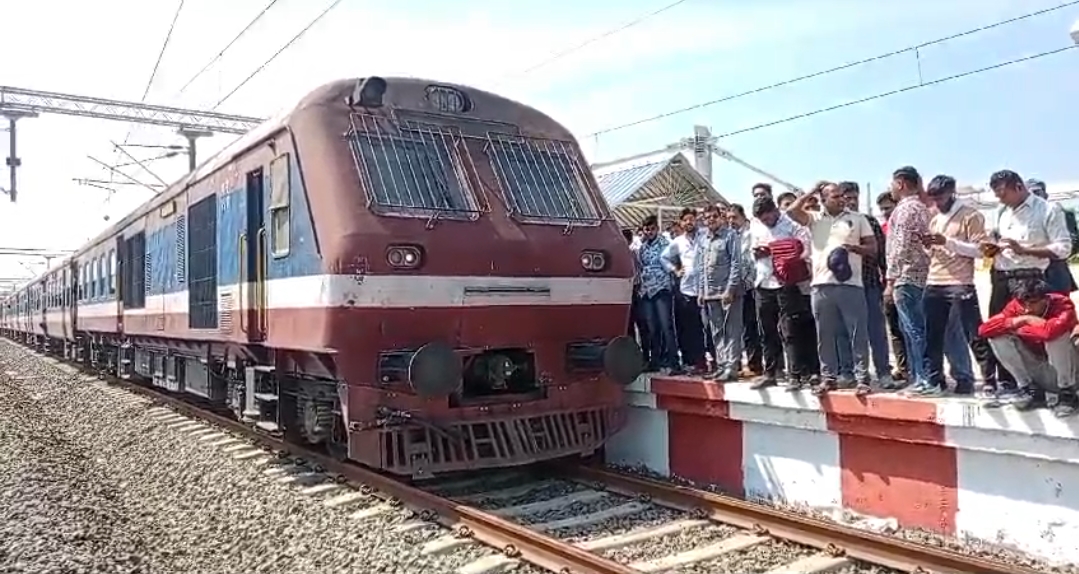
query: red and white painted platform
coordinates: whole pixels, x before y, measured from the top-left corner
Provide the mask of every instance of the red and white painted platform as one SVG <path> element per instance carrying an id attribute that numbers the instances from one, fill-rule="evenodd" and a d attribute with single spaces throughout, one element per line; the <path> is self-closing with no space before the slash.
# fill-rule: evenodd
<path id="1" fill-rule="evenodd" d="M 1048 560 L 1079 563 L 1079 417 L 1061 421 L 1045 410 L 1022 414 L 1012 408 L 988 409 L 969 398 L 915 399 L 883 394 L 860 397 L 843 391 L 819 398 L 808 392 L 790 393 L 779 387 L 756 392 L 746 383 L 721 384 L 683 377 L 643 377 L 630 386 L 628 426 L 605 449 L 608 463 L 648 467 L 652 471 L 721 487 L 732 494 L 824 509 L 844 508 L 862 514 L 896 519 L 901 527 L 927 529 L 959 537 L 969 536 L 1014 548 Z"/>

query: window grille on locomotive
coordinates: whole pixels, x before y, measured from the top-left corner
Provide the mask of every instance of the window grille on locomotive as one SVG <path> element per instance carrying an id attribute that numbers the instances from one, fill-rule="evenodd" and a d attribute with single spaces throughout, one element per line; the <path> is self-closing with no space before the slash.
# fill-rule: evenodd
<path id="1" fill-rule="evenodd" d="M 470 176 L 476 172 L 462 135 L 448 127 L 401 120 L 392 122 L 396 133 L 382 127 L 388 120 L 354 112 L 349 140 L 355 162 L 368 194 L 369 203 L 376 211 L 397 215 L 429 217 L 440 216 L 475 218 L 483 210 L 471 188 Z"/>
<path id="2" fill-rule="evenodd" d="M 584 170 L 575 146 L 569 142 L 531 138 L 500 134 L 489 134 L 486 154 L 499 181 L 506 203 L 512 214 L 527 220 L 556 223 L 572 222 L 597 223 L 602 219 L 601 212 L 589 190 L 590 177 Z"/>

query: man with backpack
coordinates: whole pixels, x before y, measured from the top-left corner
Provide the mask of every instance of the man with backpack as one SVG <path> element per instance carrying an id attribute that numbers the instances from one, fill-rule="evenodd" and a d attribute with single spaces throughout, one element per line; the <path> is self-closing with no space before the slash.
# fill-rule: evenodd
<path id="1" fill-rule="evenodd" d="M 813 319 L 809 293 L 810 271 L 809 259 L 811 252 L 809 231 L 782 214 L 772 198 L 762 197 L 754 200 L 749 234 L 755 265 L 754 287 L 763 351 L 763 375 L 753 384 L 753 388 L 759 389 L 778 384 L 777 375 L 783 370 L 785 354 L 789 374 L 788 389 L 794 391 L 813 385 L 819 372 L 815 323 Z"/>

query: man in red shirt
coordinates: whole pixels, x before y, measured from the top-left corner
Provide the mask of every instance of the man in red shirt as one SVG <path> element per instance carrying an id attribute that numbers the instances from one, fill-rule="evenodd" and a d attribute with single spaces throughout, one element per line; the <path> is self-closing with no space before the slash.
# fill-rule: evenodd
<path id="1" fill-rule="evenodd" d="M 1014 291 L 1014 297 L 1000 313 L 989 318 L 979 329 L 978 335 L 988 340 L 999 361 L 1015 378 L 1022 394 L 1015 405 L 1018 410 L 1028 410 L 1044 405 L 1052 408 L 1056 416 L 1062 418 L 1074 414 L 1079 405 L 1075 387 L 1079 373 L 1079 353 L 1072 339 L 1072 331 L 1079 323 L 1074 305 L 1068 296 L 1050 292 L 1048 285 L 1041 279 L 1028 279 L 1020 283 Z"/>

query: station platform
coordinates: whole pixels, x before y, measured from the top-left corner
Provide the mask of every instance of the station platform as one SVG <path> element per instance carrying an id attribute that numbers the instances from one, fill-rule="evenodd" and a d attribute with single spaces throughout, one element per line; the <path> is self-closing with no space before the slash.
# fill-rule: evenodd
<path id="1" fill-rule="evenodd" d="M 859 397 L 843 390 L 818 398 L 807 391 L 792 393 L 781 387 L 753 391 L 748 383 L 719 383 L 686 377 L 665 377 L 645 375 L 628 387 L 628 425 L 607 444 L 607 463 L 632 466 L 717 487 L 733 495 L 812 508 L 841 508 L 869 516 L 894 519 L 901 527 L 925 529 L 960 538 L 971 537 L 1013 548 L 1053 562 L 1079 562 L 1079 417 L 1061 420 L 1044 410 L 1022 413 L 1011 407 L 986 408 L 973 398 L 914 399 L 891 393 Z"/>

